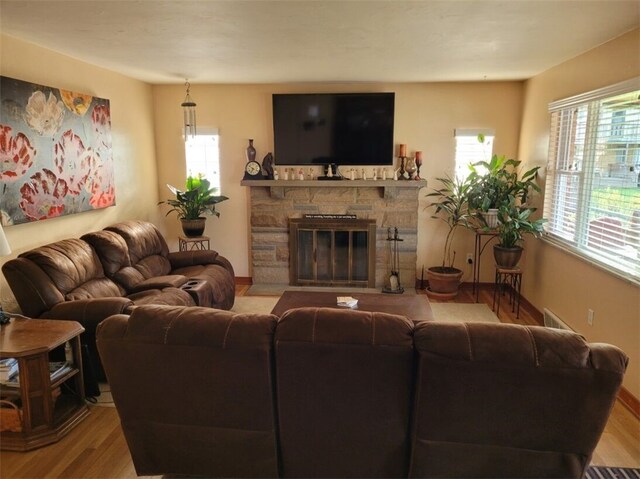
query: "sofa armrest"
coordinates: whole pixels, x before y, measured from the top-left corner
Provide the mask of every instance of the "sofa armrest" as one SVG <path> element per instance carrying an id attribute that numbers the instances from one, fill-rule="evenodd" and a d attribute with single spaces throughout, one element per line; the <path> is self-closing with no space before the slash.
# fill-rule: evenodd
<path id="1" fill-rule="evenodd" d="M 176 269 L 195 265 L 210 264 L 216 264 L 216 260 L 219 256 L 218 252 L 209 250 L 196 250 L 194 251 L 190 251 L 170 252 L 168 256 L 172 269 Z"/>
<path id="2" fill-rule="evenodd" d="M 215 264 L 222 266 L 229 271 L 233 278 L 235 276 L 233 268 L 230 262 L 224 257 L 218 254 L 218 252 L 209 250 L 197 250 L 193 251 L 172 252 L 168 254 L 168 258 L 170 262 L 172 270 L 196 265 Z"/>
<path id="3" fill-rule="evenodd" d="M 93 338 L 97 326 L 101 321 L 110 316 L 127 312 L 134 304 L 130 299 L 119 297 L 110 297 L 108 298 L 97 298 L 64 302 L 57 304 L 50 310 L 43 314 L 40 318 L 45 319 L 50 319 L 73 320 L 79 322 L 85 329 L 85 334 Z"/>

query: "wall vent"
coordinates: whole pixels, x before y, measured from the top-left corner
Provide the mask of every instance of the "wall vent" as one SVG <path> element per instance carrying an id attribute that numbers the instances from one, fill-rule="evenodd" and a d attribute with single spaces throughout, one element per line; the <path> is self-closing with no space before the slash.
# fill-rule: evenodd
<path id="1" fill-rule="evenodd" d="M 547 327 L 566 330 L 573 331 L 573 329 L 559 318 L 555 313 L 544 307 L 543 312 L 544 322 L 544 326 Z"/>

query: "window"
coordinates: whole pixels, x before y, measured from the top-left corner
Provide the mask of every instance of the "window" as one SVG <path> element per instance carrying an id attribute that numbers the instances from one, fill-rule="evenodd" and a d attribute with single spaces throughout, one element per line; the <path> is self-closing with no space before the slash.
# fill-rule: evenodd
<path id="1" fill-rule="evenodd" d="M 468 176 L 469 172 L 469 165 L 481 161 L 490 161 L 493 151 L 493 142 L 495 134 L 493 130 L 481 129 L 455 129 L 456 148 L 455 153 L 455 175 L 459 178 L 464 178 Z M 484 143 L 478 140 L 478 135 L 484 135 Z"/>
<path id="2" fill-rule="evenodd" d="M 207 132 L 203 134 L 199 133 L 195 136 L 187 138 L 185 142 L 185 148 L 187 176 L 196 176 L 201 175 L 210 181 L 211 187 L 216 189 L 215 194 L 220 194 L 219 146 L 219 135 L 215 132 Z"/>
<path id="3" fill-rule="evenodd" d="M 550 146 L 545 190 L 544 217 L 548 219 L 546 227 L 549 238 L 567 248 L 637 282 L 640 276 L 640 79 L 635 79 L 596 91 L 552 103 L 549 108 L 551 113 Z"/>

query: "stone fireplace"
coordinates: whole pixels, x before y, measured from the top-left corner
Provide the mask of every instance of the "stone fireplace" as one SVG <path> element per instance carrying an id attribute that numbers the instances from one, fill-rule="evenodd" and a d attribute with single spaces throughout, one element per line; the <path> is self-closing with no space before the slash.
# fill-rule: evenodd
<path id="1" fill-rule="evenodd" d="M 251 259 L 253 284 L 291 284 L 290 269 L 291 258 L 289 228 L 290 219 L 303 218 L 307 215 L 351 215 L 359 220 L 375 220 L 375 237 L 368 240 L 375 253 L 372 266 L 376 277 L 362 287 L 373 285 L 381 289 L 389 272 L 389 253 L 388 228 L 398 228 L 399 235 L 403 240 L 399 245 L 400 280 L 404 287 L 413 287 L 416 280 L 418 197 L 420 189 L 426 186 L 426 181 L 358 180 L 354 181 L 269 180 L 242 181 L 241 185 L 250 187 Z"/>

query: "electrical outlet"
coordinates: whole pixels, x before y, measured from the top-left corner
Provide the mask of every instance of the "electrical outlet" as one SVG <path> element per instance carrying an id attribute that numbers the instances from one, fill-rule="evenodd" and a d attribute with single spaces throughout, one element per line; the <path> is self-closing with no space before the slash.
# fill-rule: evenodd
<path id="1" fill-rule="evenodd" d="M 467 253 L 466 260 L 467 264 L 473 264 L 473 257 L 472 253 Z"/>
<path id="2" fill-rule="evenodd" d="M 592 326 L 593 325 L 594 317 L 594 312 L 592 309 L 588 309 L 588 313 L 587 320 L 588 325 Z"/>

